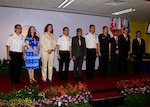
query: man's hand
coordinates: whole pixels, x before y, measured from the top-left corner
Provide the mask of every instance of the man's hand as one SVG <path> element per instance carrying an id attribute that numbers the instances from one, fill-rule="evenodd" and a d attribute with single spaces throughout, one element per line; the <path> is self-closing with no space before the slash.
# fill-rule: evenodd
<path id="1" fill-rule="evenodd" d="M 101 56 L 101 52 L 97 52 L 96 55 L 97 56 Z"/>
<path id="2" fill-rule="evenodd" d="M 11 57 L 9 56 L 7 56 L 7 60 L 11 60 Z"/>
<path id="3" fill-rule="evenodd" d="M 116 49 L 115 54 L 119 54 L 119 50 L 117 50 Z"/>
<path id="4" fill-rule="evenodd" d="M 57 59 L 61 59 L 60 55 L 58 53 L 57 58 Z"/>
<path id="5" fill-rule="evenodd" d="M 128 51 L 128 55 L 130 55 L 130 51 Z"/>
<path id="6" fill-rule="evenodd" d="M 86 56 L 83 56 L 83 59 L 86 60 Z"/>
<path id="7" fill-rule="evenodd" d="M 133 57 L 136 57 L 135 53 L 134 55 L 133 53 Z"/>

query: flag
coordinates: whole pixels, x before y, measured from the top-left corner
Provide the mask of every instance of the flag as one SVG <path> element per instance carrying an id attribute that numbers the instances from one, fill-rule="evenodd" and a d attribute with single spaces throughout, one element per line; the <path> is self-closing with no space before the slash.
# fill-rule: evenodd
<path id="1" fill-rule="evenodd" d="M 127 27 L 128 27 L 128 19 L 126 18 L 122 18 L 122 28 Z"/>
<path id="2" fill-rule="evenodd" d="M 116 26 L 115 19 L 117 19 L 113 17 L 111 20 L 110 29 L 110 36 L 113 37 L 113 33 L 115 28 L 116 28 Z"/>
<path id="3" fill-rule="evenodd" d="M 118 31 L 118 35 L 121 35 L 122 31 L 122 27 L 121 18 L 118 18 L 118 28 L 117 26 Z"/>

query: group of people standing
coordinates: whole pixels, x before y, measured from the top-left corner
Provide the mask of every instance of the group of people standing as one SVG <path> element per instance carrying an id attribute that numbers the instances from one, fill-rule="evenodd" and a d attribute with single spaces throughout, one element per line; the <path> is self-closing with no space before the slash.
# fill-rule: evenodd
<path id="1" fill-rule="evenodd" d="M 44 32 L 40 38 L 37 35 L 36 30 L 34 26 L 30 26 L 27 36 L 25 38 L 22 34 L 22 28 L 20 24 L 16 24 L 14 28 L 14 34 L 10 35 L 6 45 L 7 53 L 7 59 L 10 60 L 10 77 L 12 84 L 20 84 L 20 78 L 22 63 L 23 58 L 25 58 L 25 67 L 28 71 L 29 77 L 29 83 L 38 82 L 34 77 L 34 69 L 39 69 L 39 53 L 41 48 L 42 70 L 41 68 L 42 76 L 42 80 L 45 82 L 49 81 L 52 82 L 54 55 L 55 50 L 57 50 L 57 56 L 59 63 L 59 76 L 61 81 L 65 80 L 66 82 L 68 79 L 68 75 L 69 65 L 71 58 L 74 62 L 74 69 L 73 67 L 74 75 L 74 81 L 82 80 L 82 64 L 85 59 L 86 61 L 86 69 L 87 79 L 94 79 L 94 73 L 95 63 L 96 57 L 99 57 L 99 77 L 107 77 L 108 73 L 108 61 L 111 56 L 111 74 L 113 75 L 128 74 L 127 69 L 127 60 L 130 53 L 130 39 L 128 35 L 128 29 L 126 26 L 123 30 L 123 32 L 119 37 L 118 30 L 114 30 L 113 37 L 108 34 L 108 27 L 106 26 L 103 27 L 103 33 L 99 35 L 95 34 L 95 25 L 89 25 L 89 33 L 82 37 L 82 28 L 77 28 L 76 32 L 76 36 L 71 38 L 69 35 L 69 28 L 64 26 L 63 31 L 63 35 L 59 36 L 57 43 L 55 37 L 53 33 L 53 24 L 47 24 L 44 29 Z M 142 59 L 145 53 L 145 43 L 143 39 L 141 39 L 141 32 L 137 30 L 136 35 L 136 39 L 133 40 L 132 47 L 135 69 L 134 68 L 135 73 L 139 73 Z M 63 69 L 64 66 L 64 71 Z"/>

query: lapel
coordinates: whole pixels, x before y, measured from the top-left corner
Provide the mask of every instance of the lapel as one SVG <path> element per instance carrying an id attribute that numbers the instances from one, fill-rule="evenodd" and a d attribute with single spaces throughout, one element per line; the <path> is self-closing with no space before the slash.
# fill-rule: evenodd
<path id="1" fill-rule="evenodd" d="M 143 43 L 143 39 L 141 37 L 141 46 Z"/>
<path id="2" fill-rule="evenodd" d="M 77 35 L 75 38 L 75 43 L 78 47 L 79 46 L 78 37 Z"/>
<path id="3" fill-rule="evenodd" d="M 115 36 L 114 38 L 113 36 L 113 41 L 115 45 L 117 45 L 116 42 Z M 119 41 L 119 39 L 117 40 Z M 119 42 L 117 43 L 119 44 Z"/>

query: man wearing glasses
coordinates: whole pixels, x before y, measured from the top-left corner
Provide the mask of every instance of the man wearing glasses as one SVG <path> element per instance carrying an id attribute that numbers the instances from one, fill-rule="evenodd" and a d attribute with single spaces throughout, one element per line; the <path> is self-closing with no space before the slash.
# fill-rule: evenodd
<path id="1" fill-rule="evenodd" d="M 7 55 L 7 59 L 10 60 L 10 77 L 12 85 L 19 84 L 21 83 L 20 78 L 21 71 L 23 58 L 25 44 L 24 41 L 25 38 L 24 37 L 21 33 L 22 33 L 22 28 L 20 24 L 16 24 L 14 27 L 14 34 L 10 35 L 6 44 Z"/>
<path id="2" fill-rule="evenodd" d="M 127 75 L 128 74 L 127 69 L 127 61 L 128 57 L 130 54 L 130 39 L 128 33 L 128 29 L 129 28 L 125 27 L 123 28 L 123 32 L 120 36 L 122 42 L 121 55 L 121 65 L 120 70 L 121 68 L 121 73 Z"/>

